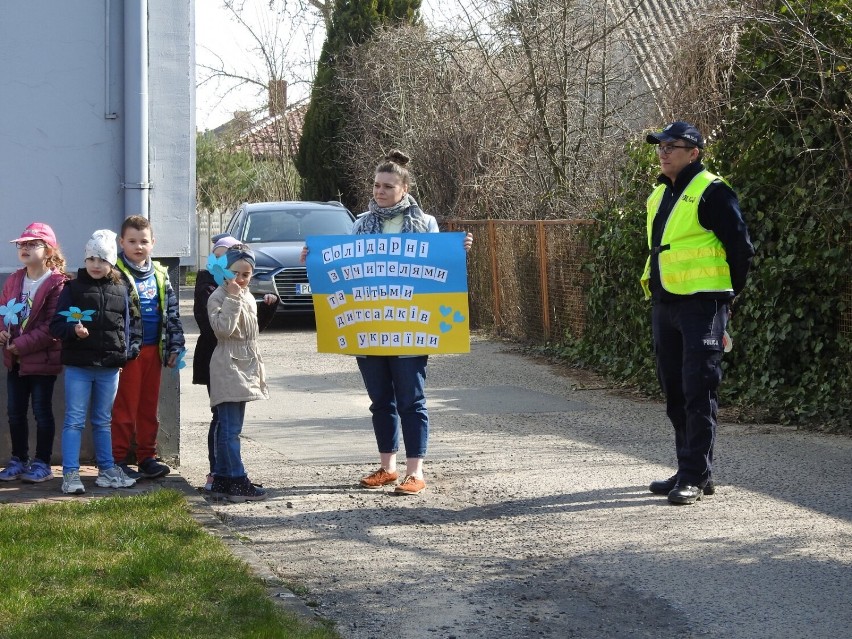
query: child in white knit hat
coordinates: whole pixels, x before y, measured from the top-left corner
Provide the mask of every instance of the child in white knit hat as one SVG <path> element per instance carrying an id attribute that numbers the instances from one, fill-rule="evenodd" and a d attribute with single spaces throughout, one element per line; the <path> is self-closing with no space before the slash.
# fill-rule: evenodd
<path id="1" fill-rule="evenodd" d="M 95 455 L 99 473 L 95 482 L 97 486 L 115 488 L 129 487 L 135 484 L 113 461 L 111 438 L 111 415 L 121 367 L 129 360 L 138 356 L 142 338 L 142 323 L 139 303 L 130 295 L 130 282 L 114 267 L 117 259 L 116 233 L 105 229 L 95 231 L 85 246 L 85 267 L 78 270 L 77 278 L 67 283 L 60 296 L 50 328 L 52 335 L 62 340 L 62 362 L 65 367 L 65 418 L 62 435 L 63 477 L 62 492 L 68 494 L 83 494 L 85 490 L 79 475 L 81 438 L 90 404 Z"/>

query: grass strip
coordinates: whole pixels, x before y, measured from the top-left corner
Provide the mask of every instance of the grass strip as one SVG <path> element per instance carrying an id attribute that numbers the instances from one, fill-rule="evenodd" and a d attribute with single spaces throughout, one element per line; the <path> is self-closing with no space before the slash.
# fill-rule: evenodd
<path id="1" fill-rule="evenodd" d="M 160 490 L 139 495 L 27 506 L 0 505 L 0 638 L 37 639 L 82 636 L 89 638 L 264 638 L 333 639 L 339 636 L 328 627 L 306 623 L 276 606 L 266 595 L 264 584 L 217 538 L 204 531 L 191 516 L 186 501 L 177 490 Z"/>

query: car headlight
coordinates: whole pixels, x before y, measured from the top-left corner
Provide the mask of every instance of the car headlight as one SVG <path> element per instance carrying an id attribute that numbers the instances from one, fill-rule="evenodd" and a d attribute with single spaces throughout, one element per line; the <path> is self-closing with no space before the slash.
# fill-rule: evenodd
<path id="1" fill-rule="evenodd" d="M 250 282 L 250 291 L 254 293 L 262 295 L 268 293 L 277 294 L 273 278 L 275 269 L 265 268 L 260 268 L 255 271 Z"/>
<path id="2" fill-rule="evenodd" d="M 259 267 L 254 269 L 253 274 L 253 279 L 271 279 L 273 274 L 276 269 L 268 267 Z"/>
<path id="3" fill-rule="evenodd" d="M 266 279 L 252 279 L 249 288 L 252 293 L 272 293 L 277 294 L 275 287 L 274 282 L 271 278 Z"/>

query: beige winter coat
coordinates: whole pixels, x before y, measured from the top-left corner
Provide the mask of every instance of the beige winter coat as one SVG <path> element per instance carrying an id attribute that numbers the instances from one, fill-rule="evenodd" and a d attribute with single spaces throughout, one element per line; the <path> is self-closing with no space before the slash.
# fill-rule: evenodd
<path id="1" fill-rule="evenodd" d="M 242 290 L 239 296 L 229 295 L 223 286 L 219 286 L 211 295 L 208 301 L 207 308 L 211 326 L 218 341 L 210 363 L 210 405 L 214 406 L 226 402 L 244 402 L 268 398 L 263 362 L 257 348 L 258 327 L 256 302 L 248 290 Z"/>

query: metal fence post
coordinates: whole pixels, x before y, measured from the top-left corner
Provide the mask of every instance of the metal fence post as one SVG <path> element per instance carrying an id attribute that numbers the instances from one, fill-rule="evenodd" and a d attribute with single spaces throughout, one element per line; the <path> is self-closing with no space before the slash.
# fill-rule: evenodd
<path id="1" fill-rule="evenodd" d="M 542 327 L 545 340 L 549 342 L 551 327 L 549 312 L 549 285 L 547 267 L 548 262 L 547 247 L 545 228 L 544 222 L 538 221 L 536 225 L 539 254 L 540 284 L 541 290 Z"/>
<path id="2" fill-rule="evenodd" d="M 501 288 L 499 281 L 500 277 L 499 272 L 499 262 L 497 258 L 497 247 L 496 226 L 494 220 L 488 219 L 488 234 L 491 257 L 492 287 L 495 327 L 498 329 L 502 328 L 502 315 L 500 295 Z"/>

